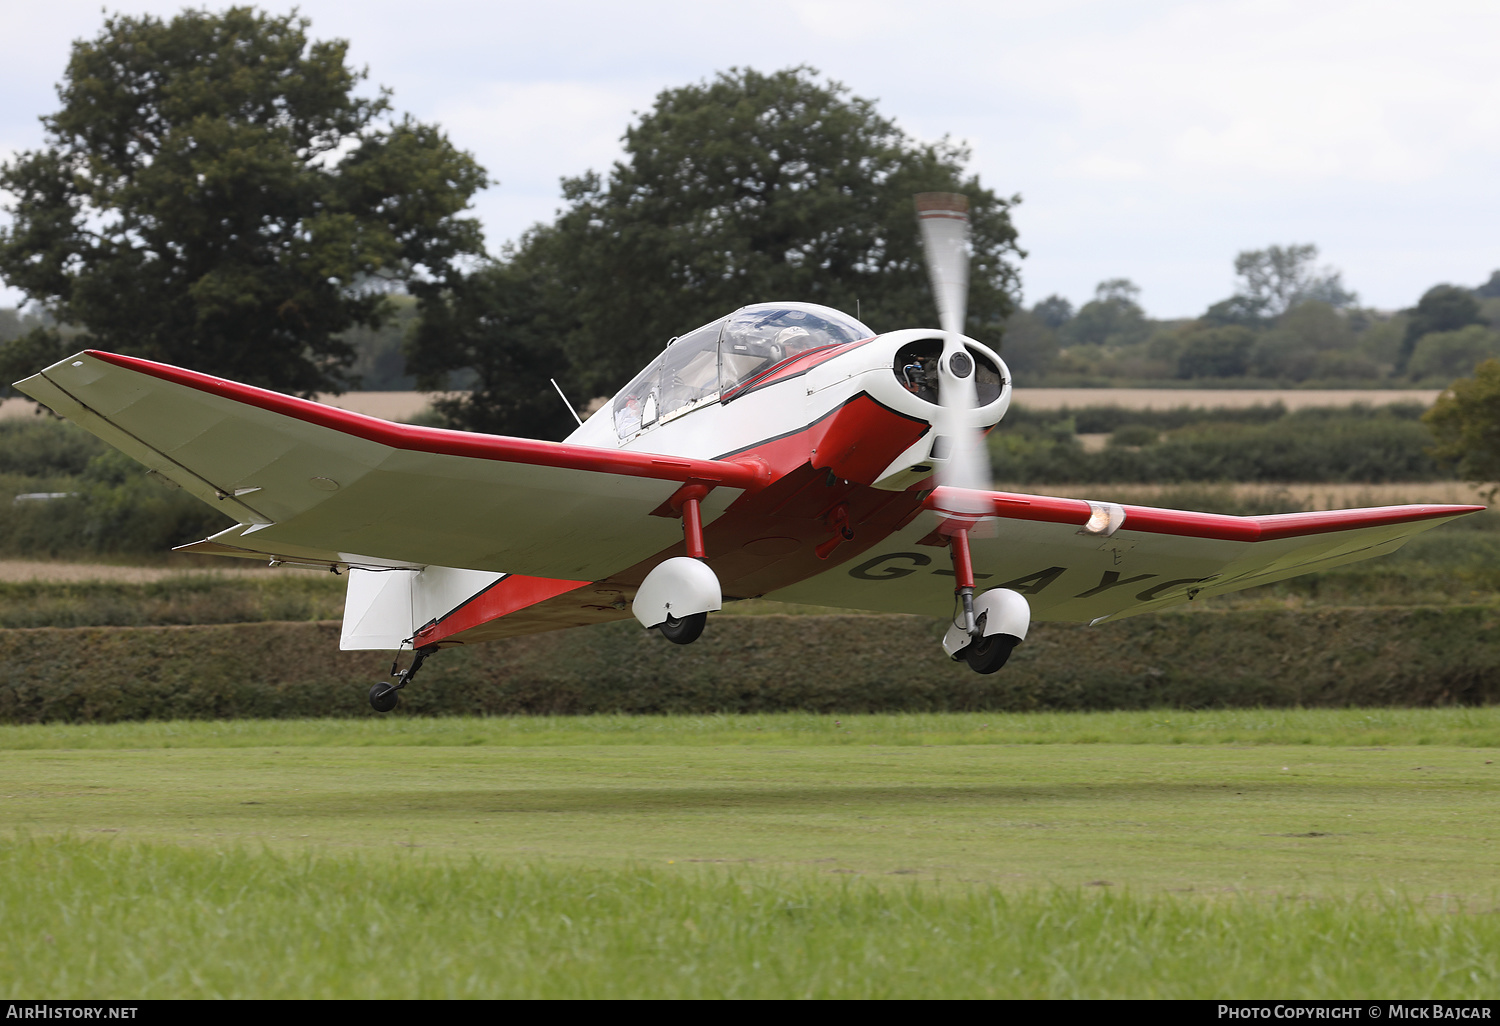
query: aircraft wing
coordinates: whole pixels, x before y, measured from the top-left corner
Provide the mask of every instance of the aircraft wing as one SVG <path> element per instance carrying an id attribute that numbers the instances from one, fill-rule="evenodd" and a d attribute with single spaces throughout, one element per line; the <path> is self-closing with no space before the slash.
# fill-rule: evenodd
<path id="1" fill-rule="evenodd" d="M 18 383 L 16 387 L 134 457 L 155 473 L 224 511 L 240 525 L 190 549 L 229 555 L 271 555 L 288 561 L 373 568 L 439 566 L 574 581 L 599 580 L 682 540 L 682 522 L 668 514 L 668 500 L 687 482 L 713 486 L 700 508 L 708 523 L 766 472 L 753 464 L 681 458 L 400 425 L 158 363 L 86 350 Z"/>
<path id="2" fill-rule="evenodd" d="M 1090 621 L 1120 618 L 1207 596 L 1242 589 L 1391 552 L 1415 534 L 1485 508 L 1480 506 L 1416 505 L 1241 517 L 1023 494 L 937 488 L 925 501 L 925 510 L 907 526 L 868 551 L 816 577 L 765 596 L 777 600 L 872 610 L 936 615 L 952 607 L 955 582 L 946 533 L 984 511 L 969 533 L 977 591 L 1006 586 L 1027 596 L 1035 620 Z"/>

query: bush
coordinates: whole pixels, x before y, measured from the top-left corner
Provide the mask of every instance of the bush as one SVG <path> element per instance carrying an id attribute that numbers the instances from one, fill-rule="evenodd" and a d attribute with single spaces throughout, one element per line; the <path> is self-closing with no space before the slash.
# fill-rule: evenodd
<path id="1" fill-rule="evenodd" d="M 1408 364 L 1409 374 L 1413 380 L 1431 382 L 1445 387 L 1456 378 L 1472 374 L 1477 365 L 1488 359 L 1500 356 L 1500 334 L 1479 325 L 1471 325 L 1455 331 L 1430 333 L 1422 337 L 1416 344 Z"/>
<path id="2" fill-rule="evenodd" d="M 1085 418 L 1047 423 L 1033 417 L 1013 426 L 1004 423 L 989 436 L 993 471 L 997 481 L 1021 484 L 1039 483 L 1304 482 L 1314 481 L 1371 483 L 1436 480 L 1445 476 L 1427 451 L 1433 438 L 1419 420 L 1421 408 L 1399 406 L 1340 410 L 1307 409 L 1259 424 L 1218 420 L 1192 424 L 1171 431 L 1155 443 L 1129 442 L 1140 449 L 1112 446 L 1103 452 L 1087 453 L 1067 428 L 1076 425 L 1083 431 Z M 1090 417 L 1088 426 L 1121 431 L 1124 418 Z M 1136 423 L 1153 426 L 1144 416 Z"/>
<path id="3" fill-rule="evenodd" d="M 1242 377 L 1247 373 L 1249 354 L 1255 340 L 1254 333 L 1245 327 L 1233 325 L 1207 328 L 1187 335 L 1181 343 L 1176 361 L 1177 377 L 1185 379 Z"/>
<path id="4" fill-rule="evenodd" d="M 1183 406 L 1170 409 L 1135 409 L 1112 405 L 1103 405 L 1051 410 L 1034 410 L 1022 405 L 1013 406 L 997 430 L 1001 432 L 1020 427 L 1038 427 L 1053 428 L 1066 423 L 1069 432 L 1109 434 L 1126 425 L 1143 425 L 1162 431 L 1207 423 L 1261 424 L 1279 420 L 1289 412 L 1281 401 L 1271 403 L 1243 408 L 1203 408 Z M 1412 420 L 1421 416 L 1421 406 L 1390 406 Z"/>
<path id="5" fill-rule="evenodd" d="M 796 709 L 833 712 L 972 710 L 1036 710 L 1480 704 L 1500 701 L 1500 613 L 1491 607 L 1472 607 L 1163 613 L 1102 625 L 1037 624 L 1002 673 L 983 677 L 941 656 L 942 622 L 907 616 L 720 617 L 694 646 L 678 647 L 628 621 L 441 651 L 403 697 L 398 715 L 758 712 Z M 368 687 L 388 667 L 380 653 L 341 653 L 336 623 L 271 623 L 200 627 L 44 629 L 0 631 L 0 656 L 9 671 L 0 685 L 0 721 L 12 723 L 371 715 Z"/>
<path id="6" fill-rule="evenodd" d="M 36 416 L 0 421 L 0 474 L 39 477 L 75 476 L 83 474 L 91 460 L 109 448 L 105 443 L 77 426 L 47 413 L 40 413 Z"/>
<path id="7" fill-rule="evenodd" d="M 0 519 L 0 554 L 33 558 L 161 554 L 178 545 L 202 538 L 230 526 L 234 521 L 160 478 L 148 475 L 144 467 L 73 424 L 48 417 L 0 422 L 0 503 L 7 511 Z M 41 501 L 14 501 L 17 493 L 66 493 L 64 497 Z"/>

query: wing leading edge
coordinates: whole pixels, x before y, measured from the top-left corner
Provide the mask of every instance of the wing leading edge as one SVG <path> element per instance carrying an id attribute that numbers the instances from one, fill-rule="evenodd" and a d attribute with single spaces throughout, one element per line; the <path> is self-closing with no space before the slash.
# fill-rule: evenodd
<path id="1" fill-rule="evenodd" d="M 672 495 L 686 483 L 711 486 L 701 508 L 709 522 L 745 491 L 762 486 L 765 470 L 753 463 L 682 458 L 400 425 L 150 361 L 87 350 L 52 366 L 15 386 L 137 459 L 151 470 L 241 522 L 198 550 L 375 568 L 440 566 L 577 581 L 598 580 L 680 541 L 681 522 L 662 514 Z"/>
<path id="2" fill-rule="evenodd" d="M 1026 595 L 1035 620 L 1091 621 L 1118 618 L 1178 604 L 1197 596 L 1230 592 L 1395 551 L 1413 535 L 1485 508 L 1480 506 L 1415 505 L 1242 517 L 1005 492 L 970 492 L 939 487 L 926 499 L 926 511 L 872 551 L 807 581 L 766 596 L 779 600 L 886 611 L 933 614 L 952 603 L 954 582 L 946 537 L 956 525 L 972 524 L 970 543 L 978 590 L 1005 586 Z"/>

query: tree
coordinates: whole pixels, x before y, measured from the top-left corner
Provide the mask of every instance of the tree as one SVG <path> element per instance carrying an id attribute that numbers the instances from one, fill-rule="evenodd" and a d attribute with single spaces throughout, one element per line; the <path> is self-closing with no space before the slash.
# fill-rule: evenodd
<path id="1" fill-rule="evenodd" d="M 1101 282 L 1096 288 L 1095 299 L 1085 304 L 1061 329 L 1062 339 L 1071 344 L 1100 345 L 1129 345 L 1143 341 L 1151 330 L 1144 313 L 1138 302 L 1141 289 L 1128 279 L 1118 278 Z"/>
<path id="2" fill-rule="evenodd" d="M 1500 356 L 1500 335 L 1478 324 L 1472 324 L 1456 331 L 1427 333 L 1417 343 L 1408 362 L 1408 374 L 1414 380 L 1435 380 L 1441 383 L 1450 381 L 1470 371 L 1484 360 Z"/>
<path id="3" fill-rule="evenodd" d="M 1280 316 L 1300 304 L 1309 301 L 1321 302 L 1337 308 L 1352 305 L 1358 297 L 1343 287 L 1340 272 L 1332 268 L 1315 268 L 1319 248 L 1312 244 L 1295 244 L 1287 247 L 1272 245 L 1263 250 L 1239 252 L 1234 263 L 1235 273 L 1242 281 L 1233 296 L 1210 307 L 1204 318 L 1214 323 L 1252 326 Z"/>
<path id="4" fill-rule="evenodd" d="M 1485 283 L 1477 287 L 1474 291 L 1475 295 L 1481 298 L 1500 298 L 1500 270 L 1495 270 Z"/>
<path id="5" fill-rule="evenodd" d="M 1248 358 L 1256 337 L 1249 329 L 1241 326 L 1228 325 L 1202 328 L 1186 335 L 1178 352 L 1176 364 L 1176 376 L 1181 379 L 1242 377 L 1246 374 L 1249 365 Z"/>
<path id="6" fill-rule="evenodd" d="M 1255 373 L 1262 377 L 1300 381 L 1321 376 L 1337 376 L 1328 373 L 1328 355 L 1353 350 L 1355 340 L 1345 315 L 1329 304 L 1321 301 L 1309 300 L 1298 304 L 1282 315 L 1271 330 L 1262 333 L 1250 351 L 1250 361 Z"/>
<path id="7" fill-rule="evenodd" d="M 1046 373 L 1055 363 L 1058 352 L 1058 340 L 1056 332 L 1033 310 L 1016 310 L 1005 324 L 1003 357 L 1009 369 L 1019 379 L 1034 379 Z"/>
<path id="8" fill-rule="evenodd" d="M 1446 284 L 1442 284 L 1429 288 L 1410 315 L 1398 365 L 1399 369 L 1406 370 L 1410 359 L 1419 341 L 1426 335 L 1437 332 L 1452 332 L 1471 325 L 1483 323 L 1478 302 L 1469 290 Z"/>
<path id="9" fill-rule="evenodd" d="M 354 351 L 338 334 L 356 325 L 377 326 L 389 312 L 384 290 L 368 284 L 386 278 L 434 288 L 453 276 L 457 260 L 483 252 L 477 222 L 458 216 L 486 180 L 484 171 L 432 126 L 392 116 L 388 93 L 362 99 L 352 93 L 365 74 L 345 66 L 345 41 L 309 42 L 305 17 L 265 15 L 243 6 L 218 13 L 190 9 L 166 22 L 149 17 L 111 16 L 96 39 L 76 42 L 59 91 L 61 110 L 43 119 L 49 144 L 0 166 L 0 187 L 14 194 L 13 225 L 0 231 L 0 275 L 61 322 L 83 329 L 84 343 L 303 394 L 340 388 Z M 0 351 L 6 381 L 65 353 L 59 337 L 37 332 Z"/>
<path id="10" fill-rule="evenodd" d="M 472 369 L 478 381 L 472 390 L 436 400 L 433 406 L 449 425 L 496 434 L 561 439 L 577 425 L 549 378 L 568 378 L 567 356 L 557 343 L 569 326 L 566 306 L 549 306 L 547 291 L 538 288 L 529 268 L 515 261 L 507 263 L 493 262 L 471 274 L 428 303 L 417 332 L 408 365 L 423 386 L 436 386 L 455 369 Z"/>
<path id="11" fill-rule="evenodd" d="M 1070 301 L 1059 295 L 1054 294 L 1039 302 L 1032 309 L 1032 314 L 1048 327 L 1055 330 L 1061 327 L 1074 316 L 1074 309 Z"/>
<path id="12" fill-rule="evenodd" d="M 803 67 L 768 74 L 735 68 L 703 83 L 664 91 L 624 136 L 625 155 L 605 177 L 592 172 L 564 181 L 565 208 L 555 222 L 532 231 L 506 260 L 508 282 L 528 282 L 536 297 L 523 304 L 528 311 L 549 311 L 554 373 L 578 398 L 613 392 L 675 337 L 748 303 L 783 299 L 824 303 L 855 314 L 877 330 L 935 324 L 912 199 L 920 191 L 966 192 L 973 226 L 973 260 L 967 329 L 982 340 L 995 341 L 1017 290 L 1015 233 L 1008 210 L 1018 200 L 999 197 L 965 172 L 967 151 L 951 143 L 917 144 L 877 112 L 873 103 Z M 478 369 L 489 402 L 501 403 L 501 392 L 551 391 L 545 376 L 483 378 L 502 366 L 426 332 L 413 348 L 414 365 L 430 376 L 463 367 Z M 519 320 L 509 313 L 515 336 L 496 329 L 489 344 L 531 346 Z M 457 423 L 478 424 L 490 416 L 476 406 Z"/>
<path id="13" fill-rule="evenodd" d="M 1500 490 L 1500 429 L 1500 359 L 1489 359 L 1475 368 L 1473 377 L 1456 380 L 1422 417 L 1438 441 L 1429 454 L 1444 464 L 1455 465 L 1461 477 L 1476 484 L 1492 486 L 1485 492 L 1487 501 L 1493 501 Z"/>

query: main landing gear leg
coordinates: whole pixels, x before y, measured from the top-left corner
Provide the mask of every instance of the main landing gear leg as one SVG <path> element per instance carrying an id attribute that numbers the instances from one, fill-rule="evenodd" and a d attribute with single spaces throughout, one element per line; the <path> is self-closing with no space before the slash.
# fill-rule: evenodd
<path id="1" fill-rule="evenodd" d="M 973 638 L 977 629 L 974 611 L 974 591 L 975 583 L 967 529 L 961 528 L 950 536 L 950 551 L 957 585 L 955 592 L 962 606 L 963 629 Z"/>
<path id="2" fill-rule="evenodd" d="M 950 550 L 957 586 L 954 593 L 961 608 L 961 622 L 955 617 L 954 626 L 960 633 L 959 638 L 966 636 L 968 642 L 952 654 L 954 659 L 962 659 L 975 671 L 982 674 L 994 673 L 1002 667 L 1008 659 L 1016 640 L 1011 636 L 993 633 L 985 637 L 985 619 L 993 615 L 989 612 L 983 613 L 976 619 L 974 592 L 975 585 L 968 530 L 962 527 L 950 535 Z"/>
<path id="3" fill-rule="evenodd" d="M 395 682 L 378 682 L 370 689 L 369 700 L 372 707 L 377 712 L 388 712 L 396 707 L 399 697 L 398 692 L 407 686 L 415 676 L 429 655 L 436 651 L 438 647 L 434 645 L 421 648 L 415 650 L 412 664 L 409 668 L 398 672 L 398 660 L 393 660 L 391 672 Z"/>
<path id="4" fill-rule="evenodd" d="M 689 492 L 681 501 L 680 510 L 683 518 L 685 551 L 688 556 L 700 560 L 706 560 L 706 549 L 703 537 L 700 503 L 701 495 L 696 492 Z M 659 628 L 664 637 L 676 644 L 684 645 L 692 643 L 701 635 L 706 625 L 707 611 L 687 615 L 680 619 L 669 615 Z"/>
<path id="5" fill-rule="evenodd" d="M 944 639 L 943 647 L 956 660 L 963 659 L 975 673 L 993 674 L 1004 666 L 1016 645 L 1025 637 L 1030 613 L 1024 597 L 1014 591 L 995 589 L 988 591 L 976 602 L 974 594 L 975 585 L 968 530 L 960 528 L 950 535 L 950 549 L 957 586 L 954 594 L 962 609 L 961 620 L 956 616 Z"/>
<path id="6" fill-rule="evenodd" d="M 708 489 L 700 485 L 689 485 L 680 490 L 673 498 L 672 504 L 679 509 L 683 522 L 685 552 L 688 557 L 706 562 L 706 547 L 704 542 L 700 502 L 708 493 Z M 698 639 L 706 626 L 707 612 L 702 611 L 679 618 L 669 615 L 659 628 L 663 636 L 675 644 L 686 645 Z"/>

